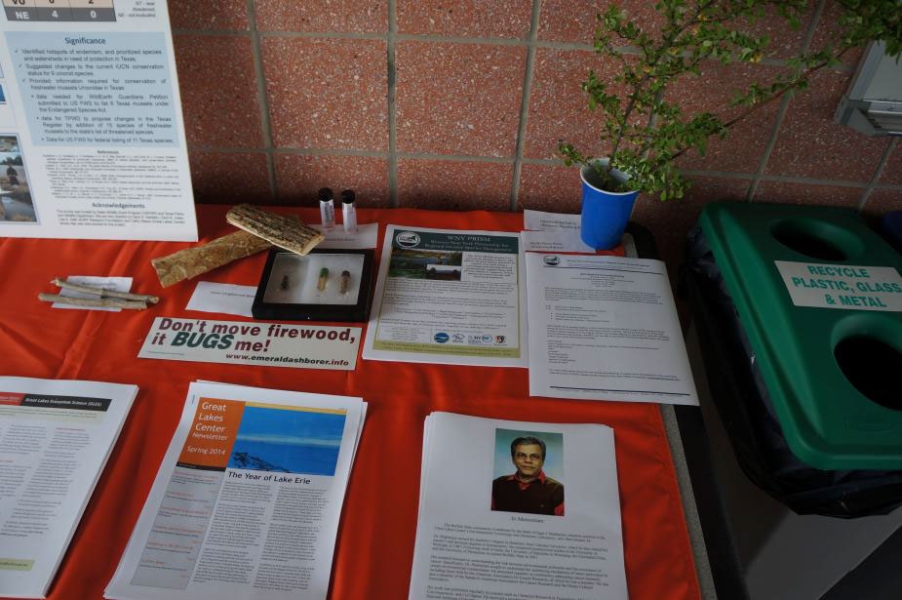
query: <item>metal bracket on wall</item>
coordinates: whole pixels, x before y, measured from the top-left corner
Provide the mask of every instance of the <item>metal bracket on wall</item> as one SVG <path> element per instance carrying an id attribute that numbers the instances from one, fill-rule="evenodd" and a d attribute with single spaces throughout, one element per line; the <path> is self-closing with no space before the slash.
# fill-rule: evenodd
<path id="1" fill-rule="evenodd" d="M 856 71 L 849 89 L 840 102 L 834 118 L 836 122 L 847 125 L 864 134 L 870 136 L 902 135 L 902 58 L 886 56 L 884 49 L 884 44 L 880 42 L 872 42 L 868 47 Z"/>

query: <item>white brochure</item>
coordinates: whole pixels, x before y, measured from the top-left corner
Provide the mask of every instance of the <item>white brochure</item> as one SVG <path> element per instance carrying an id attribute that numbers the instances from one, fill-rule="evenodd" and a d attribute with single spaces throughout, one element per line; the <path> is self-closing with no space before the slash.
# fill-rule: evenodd
<path id="1" fill-rule="evenodd" d="M 527 366 L 525 272 L 518 233 L 430 229 L 389 225 L 386 232 L 370 321 L 367 329 L 363 358 L 368 359 L 488 366 Z"/>
<path id="2" fill-rule="evenodd" d="M 4 14 L 0 21 L 0 176 L 0 236 L 19 237 L 197 241 L 197 227 L 167 4 L 165 0 L 2 0 Z"/>
<path id="3" fill-rule="evenodd" d="M 360 224 L 355 234 L 347 234 L 340 225 L 329 232 L 325 233 L 325 239 L 316 246 L 320 249 L 371 249 L 376 248 L 378 239 L 378 223 Z M 311 227 L 322 232 L 322 225 L 318 224 L 312 224 Z"/>
<path id="4" fill-rule="evenodd" d="M 627 600 L 613 429 L 603 425 L 535 423 L 486 419 L 446 413 L 434 413 L 426 418 L 416 540 L 409 598 L 552 598 L 556 600 Z"/>
<path id="5" fill-rule="evenodd" d="M 199 281 L 185 309 L 206 312 L 221 313 L 252 317 L 252 307 L 257 288 L 253 286 L 248 286 Z"/>
<path id="6" fill-rule="evenodd" d="M 578 232 L 568 231 L 533 231 L 527 230 L 520 233 L 523 245 L 523 251 L 528 252 L 572 252 L 594 254 L 595 250 L 582 241 Z"/>
<path id="7" fill-rule="evenodd" d="M 665 266 L 662 261 L 608 256 L 585 256 L 528 253 L 526 257 L 528 278 L 528 299 L 531 324 L 529 334 L 529 375 L 531 395 L 580 399 L 634 401 L 697 405 L 698 399 Z"/>
<path id="8" fill-rule="evenodd" d="M 531 210 L 524 210 L 524 229 L 529 230 L 562 233 L 572 233 L 579 234 L 581 216 L 578 214 L 571 214 L 553 213 Z"/>
<path id="9" fill-rule="evenodd" d="M 182 417 L 118 568 L 104 594 L 107 598 L 186 600 L 273 600 L 287 598 L 326 599 L 336 536 L 345 492 L 367 405 L 358 398 L 331 396 L 195 382 L 189 390 Z"/>
<path id="10" fill-rule="evenodd" d="M 83 381 L 46 380 L 0 377 L 0 597 L 44 598 L 121 430 L 138 390 L 136 386 Z"/>

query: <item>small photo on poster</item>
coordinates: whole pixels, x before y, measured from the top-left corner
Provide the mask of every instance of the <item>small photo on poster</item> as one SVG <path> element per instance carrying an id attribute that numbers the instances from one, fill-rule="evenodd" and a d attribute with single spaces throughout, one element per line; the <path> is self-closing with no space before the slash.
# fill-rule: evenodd
<path id="1" fill-rule="evenodd" d="M 388 277 L 397 277 L 411 279 L 424 279 L 450 281 L 461 281 L 463 252 L 407 249 L 393 249 L 390 261 Z"/>
<path id="2" fill-rule="evenodd" d="M 29 182 L 17 136 L 12 135 L 0 135 L 0 220 L 11 222 L 34 223 L 37 219 L 30 190 Z"/>
<path id="3" fill-rule="evenodd" d="M 497 428 L 495 437 L 494 464 L 491 497 L 491 510 L 495 511 L 554 516 L 564 516 L 563 452 L 563 433 L 521 431 Z"/>
<path id="4" fill-rule="evenodd" d="M 0 131 L 5 130 L 15 130 L 15 117 L 12 107 L 6 98 L 7 90 L 6 86 L 0 83 Z"/>

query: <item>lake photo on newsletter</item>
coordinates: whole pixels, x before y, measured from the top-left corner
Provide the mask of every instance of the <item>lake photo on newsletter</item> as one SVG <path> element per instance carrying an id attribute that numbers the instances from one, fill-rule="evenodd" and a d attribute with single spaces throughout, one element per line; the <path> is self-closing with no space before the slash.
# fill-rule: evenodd
<path id="1" fill-rule="evenodd" d="M 345 413 L 282 409 L 267 407 L 246 406 L 229 462 L 228 467 L 261 471 L 333 476 L 335 471 L 345 422 Z"/>

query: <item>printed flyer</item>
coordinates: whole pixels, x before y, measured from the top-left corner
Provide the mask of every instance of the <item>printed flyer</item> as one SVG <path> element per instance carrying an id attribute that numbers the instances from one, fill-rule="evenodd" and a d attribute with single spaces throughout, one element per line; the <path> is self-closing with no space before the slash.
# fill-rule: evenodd
<path id="1" fill-rule="evenodd" d="M 366 412 L 362 399 L 196 382 L 190 388 L 178 427 L 121 561 L 104 595 L 109 598 L 185 600 L 274 599 L 293 598 L 326 599 L 336 537 L 345 492 Z"/>
<path id="2" fill-rule="evenodd" d="M 360 327 L 310 326 L 260 322 L 237 322 L 157 317 L 138 355 L 140 358 L 282 367 L 351 370 L 355 368 L 361 333 Z"/>
<path id="3" fill-rule="evenodd" d="M 526 257 L 528 277 L 528 304 L 531 318 L 529 368 L 530 395 L 574 399 L 654 402 L 673 404 L 698 405 L 698 398 L 665 266 L 662 261 L 622 257 L 527 253 Z"/>
<path id="4" fill-rule="evenodd" d="M 46 596 L 60 563 L 110 455 L 138 391 L 137 386 L 84 381 L 31 379 L 0 376 L 0 597 L 41 598 Z"/>
<path id="5" fill-rule="evenodd" d="M 525 272 L 518 233 L 410 228 L 388 225 L 385 238 L 374 301 L 363 354 L 366 359 L 490 366 L 527 366 Z"/>
<path id="6" fill-rule="evenodd" d="M 426 417 L 417 528 L 409 600 L 501 599 L 582 600 L 627 600 L 627 594 L 614 436 L 612 428 L 594 424 L 565 424 L 505 421 L 438 412 Z"/>
<path id="7" fill-rule="evenodd" d="M 11 237 L 197 241 L 197 230 L 185 135 L 166 0 L 3 0 L 4 11 L 0 19 L 0 172 L 0 235 Z"/>

